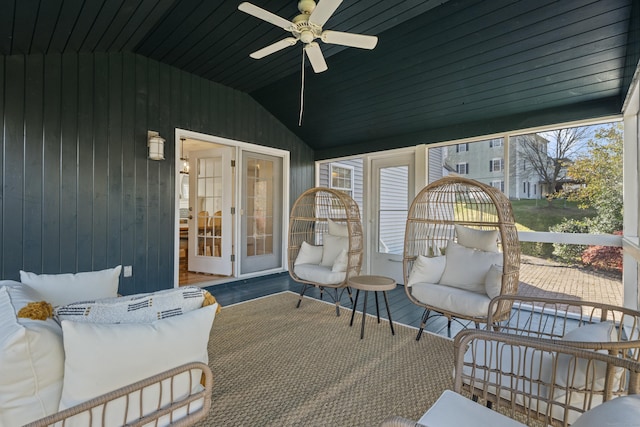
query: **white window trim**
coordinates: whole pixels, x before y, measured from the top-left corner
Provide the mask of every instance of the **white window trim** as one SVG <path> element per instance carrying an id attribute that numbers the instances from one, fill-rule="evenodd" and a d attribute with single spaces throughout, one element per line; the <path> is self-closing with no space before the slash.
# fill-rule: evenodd
<path id="1" fill-rule="evenodd" d="M 354 186 L 355 170 L 353 166 L 336 162 L 329 162 L 329 175 L 328 179 L 329 183 L 329 188 L 345 192 L 348 192 L 349 196 L 353 198 Z M 333 185 L 332 173 L 334 167 L 345 169 L 350 171 L 351 179 L 351 188 L 337 187 Z"/>

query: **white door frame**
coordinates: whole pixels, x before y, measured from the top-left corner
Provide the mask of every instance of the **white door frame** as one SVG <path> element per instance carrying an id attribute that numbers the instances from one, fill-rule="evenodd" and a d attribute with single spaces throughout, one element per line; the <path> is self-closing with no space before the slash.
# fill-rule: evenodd
<path id="1" fill-rule="evenodd" d="M 219 283 L 286 271 L 287 267 L 287 242 L 285 230 L 288 230 L 289 216 L 289 191 L 290 155 L 288 151 L 201 133 L 178 128 L 175 128 L 174 140 L 175 144 L 175 152 L 174 211 L 174 288 L 179 286 L 179 234 L 180 207 L 179 202 L 181 175 L 178 171 L 182 168 L 182 162 L 178 154 L 181 150 L 181 138 L 198 140 L 236 148 L 236 170 L 242 163 L 244 152 L 261 153 L 282 158 L 283 174 L 282 179 L 283 190 L 282 205 L 282 228 L 283 232 L 282 245 L 282 268 L 246 274 L 240 274 L 240 257 L 237 249 L 234 249 L 235 259 L 234 275 L 228 279 L 220 280 Z M 233 246 L 237 245 L 240 240 L 240 215 L 242 211 L 241 201 L 242 187 L 240 173 L 234 173 L 234 179 L 236 180 L 234 194 L 236 213 L 233 218 L 234 224 Z"/>

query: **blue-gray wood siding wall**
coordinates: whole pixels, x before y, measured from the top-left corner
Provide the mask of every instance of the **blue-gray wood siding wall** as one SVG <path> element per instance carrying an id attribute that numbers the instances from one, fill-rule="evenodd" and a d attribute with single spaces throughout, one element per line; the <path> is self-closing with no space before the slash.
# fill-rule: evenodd
<path id="1" fill-rule="evenodd" d="M 133 277 L 120 279 L 120 293 L 129 294 L 173 287 L 174 225 L 175 127 L 290 151 L 290 200 L 294 201 L 300 193 L 313 185 L 314 174 L 313 151 L 248 95 L 138 55 L 118 52 L 114 54 L 56 54 L 0 57 L 0 127 L 0 278 L 19 280 L 19 270 L 50 274 L 104 269 L 120 264 L 133 266 Z M 147 130 L 158 131 L 165 139 L 165 161 L 147 160 Z"/>

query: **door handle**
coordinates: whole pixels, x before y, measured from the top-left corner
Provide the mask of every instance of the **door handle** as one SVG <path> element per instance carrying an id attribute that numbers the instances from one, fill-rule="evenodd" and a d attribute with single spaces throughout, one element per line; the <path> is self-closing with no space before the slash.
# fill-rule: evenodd
<path id="1" fill-rule="evenodd" d="M 188 217 L 189 220 L 193 219 L 193 217 L 194 216 L 190 215 Z"/>

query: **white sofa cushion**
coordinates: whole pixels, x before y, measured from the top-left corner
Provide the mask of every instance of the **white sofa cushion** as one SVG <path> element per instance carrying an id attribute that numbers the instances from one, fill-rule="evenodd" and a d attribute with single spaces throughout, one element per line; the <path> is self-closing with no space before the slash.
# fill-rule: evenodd
<path id="1" fill-rule="evenodd" d="M 490 299 L 484 292 L 480 293 L 470 291 L 445 285 L 428 283 L 417 283 L 411 286 L 411 294 L 420 301 L 441 309 L 470 316 L 486 317 Z"/>
<path id="2" fill-rule="evenodd" d="M 328 220 L 328 230 L 329 234 L 336 236 L 345 237 L 349 237 L 349 233 L 347 224 L 346 223 L 342 223 L 334 222 L 333 220 L 329 219 Z"/>
<path id="3" fill-rule="evenodd" d="M 637 394 L 633 395 L 622 396 L 603 403 L 580 415 L 571 427 L 598 427 L 611 426 L 640 427 L 640 395 Z"/>
<path id="4" fill-rule="evenodd" d="M 48 302 L 53 306 L 65 305 L 75 302 L 92 300 L 117 296 L 121 266 L 97 271 L 60 274 L 44 274 L 40 275 L 24 271 L 20 271 L 21 282 L 38 293 L 40 299 Z"/>
<path id="5" fill-rule="evenodd" d="M 484 251 L 468 248 L 449 240 L 445 253 L 446 261 L 445 268 L 439 283 L 443 285 L 464 289 L 475 292 L 486 293 L 485 288 L 485 281 L 486 275 L 492 264 L 501 264 L 503 257 L 501 253 Z"/>
<path id="6" fill-rule="evenodd" d="M 301 264 L 294 267 L 294 273 L 301 279 L 311 282 L 330 285 L 331 284 L 338 284 L 344 281 L 347 272 L 333 272 L 331 267 L 313 264 Z"/>
<path id="7" fill-rule="evenodd" d="M 349 238 L 342 236 L 335 236 L 331 234 L 325 233 L 323 236 L 323 252 L 321 261 L 320 265 L 331 268 L 333 265 L 335 260 L 343 249 L 349 251 Z"/>
<path id="8" fill-rule="evenodd" d="M 157 320 L 183 314 L 201 307 L 204 303 L 206 290 L 195 286 L 186 286 L 149 293 L 139 294 L 127 296 L 101 299 L 93 301 L 79 302 L 57 307 L 54 310 L 54 315 L 59 321 L 66 320 L 85 322 L 108 323 L 147 323 Z"/>
<path id="9" fill-rule="evenodd" d="M 34 292 L 17 282 L 9 284 L 5 280 L 0 288 L 0 425 L 9 427 L 20 426 L 40 418 L 57 412 L 63 383 L 64 353 L 61 328 L 53 319 L 35 320 L 17 317 L 17 312 L 30 302 L 37 301 L 38 297 Z"/>
<path id="10" fill-rule="evenodd" d="M 457 239 L 457 243 L 468 248 L 473 248 L 484 251 L 498 252 L 497 240 L 498 236 L 498 230 L 483 230 L 471 228 L 456 224 L 455 228 Z"/>
<path id="11" fill-rule="evenodd" d="M 315 246 L 303 241 L 297 256 L 294 262 L 294 265 L 305 264 L 319 264 L 322 260 L 323 246 Z"/>
<path id="12" fill-rule="evenodd" d="M 501 294 L 502 287 L 502 283 L 503 267 L 497 264 L 493 264 L 490 268 L 486 275 L 484 285 L 486 294 L 491 298 L 495 298 Z"/>
<path id="13" fill-rule="evenodd" d="M 340 253 L 336 258 L 332 266 L 332 272 L 346 272 L 348 265 L 348 253 L 346 249 L 342 249 Z"/>
<path id="14" fill-rule="evenodd" d="M 59 409 L 63 410 L 103 394 L 186 363 L 197 361 L 208 363 L 207 347 L 211 328 L 218 305 L 214 304 L 178 316 L 143 324 L 105 324 L 62 321 L 66 359 L 63 386 Z M 200 387 L 200 377 L 186 375 L 174 385 L 174 399 L 184 398 L 190 391 Z M 147 414 L 156 408 L 159 400 L 164 404 L 168 403 L 169 395 L 145 392 L 142 413 Z M 105 425 L 121 425 L 122 419 L 116 417 L 122 413 L 123 399 L 108 407 Z M 139 416 L 139 401 L 130 404 L 127 422 Z M 66 426 L 87 426 L 87 420 L 82 417 L 74 417 Z"/>
<path id="15" fill-rule="evenodd" d="M 444 256 L 428 257 L 421 255 L 418 256 L 413 264 L 408 280 L 407 286 L 412 286 L 417 283 L 437 283 L 440 281 L 446 265 L 446 259 Z"/>

